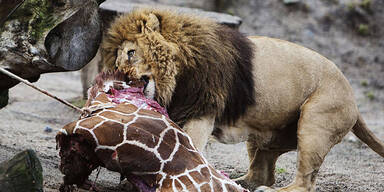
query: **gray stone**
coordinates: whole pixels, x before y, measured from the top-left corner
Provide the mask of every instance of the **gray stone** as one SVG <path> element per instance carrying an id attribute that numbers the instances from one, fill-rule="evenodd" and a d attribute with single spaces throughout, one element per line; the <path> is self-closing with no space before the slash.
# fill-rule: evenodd
<path id="1" fill-rule="evenodd" d="M 7 19 L 17 8 L 19 6 L 23 3 L 23 0 L 3 0 L 1 1 L 0 2 L 0 28 L 4 24 Z"/>
<path id="2" fill-rule="evenodd" d="M 283 0 L 284 4 L 293 4 L 300 3 L 300 0 Z"/>
<path id="3" fill-rule="evenodd" d="M 53 72 L 78 70 L 88 63 L 96 54 L 101 38 L 101 27 L 98 12 L 98 6 L 101 1 L 91 0 L 62 0 L 58 1 L 44 0 L 12 1 L 8 0 L 0 1 L 0 67 L 4 68 L 22 77 L 31 81 L 36 81 L 42 73 Z M 14 86 L 17 82 L 0 73 L 0 90 L 4 90 Z"/>
<path id="4" fill-rule="evenodd" d="M 182 7 L 152 3 L 144 4 L 137 3 L 133 3 L 128 0 L 108 0 L 100 5 L 101 12 L 102 10 L 103 20 L 105 19 L 108 27 L 108 24 L 116 14 L 126 13 L 130 12 L 135 9 L 140 8 L 154 8 L 159 9 L 172 10 L 181 13 L 193 14 L 196 15 L 213 19 L 219 23 L 235 28 L 240 27 L 242 20 L 240 17 L 227 14 L 207 11 L 204 11 L 200 9 Z"/>
<path id="5" fill-rule="evenodd" d="M 0 192 L 25 192 L 29 191 L 38 192 L 43 192 L 43 172 L 41 164 L 35 152 L 29 149 L 22 152 L 16 155 L 11 159 L 0 163 Z"/>

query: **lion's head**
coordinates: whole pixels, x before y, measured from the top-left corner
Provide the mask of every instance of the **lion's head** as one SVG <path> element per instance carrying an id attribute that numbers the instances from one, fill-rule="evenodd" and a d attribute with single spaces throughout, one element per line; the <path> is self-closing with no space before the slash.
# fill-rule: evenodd
<path id="1" fill-rule="evenodd" d="M 171 118 L 181 125 L 189 119 L 209 114 L 214 115 L 218 118 L 233 121 L 244 111 L 248 104 L 253 102 L 253 82 L 251 70 L 251 59 L 252 55 L 251 44 L 248 39 L 233 29 L 217 24 L 211 20 L 189 15 L 185 15 L 163 10 L 148 10 L 135 11 L 117 18 L 104 37 L 102 45 L 102 56 L 105 67 L 110 70 L 117 69 L 125 72 L 133 78 L 141 78 L 147 80 L 148 84 L 145 90 L 146 96 L 154 99 L 167 108 Z"/>
<path id="2" fill-rule="evenodd" d="M 108 69 L 117 69 L 123 71 L 131 76 L 131 78 L 144 79 L 149 82 L 145 91 L 146 95 L 153 100 L 156 94 L 156 99 L 166 106 L 170 103 L 171 97 L 176 85 L 177 66 L 176 57 L 178 53 L 177 45 L 164 39 L 160 32 L 160 22 L 157 16 L 149 11 L 147 14 L 140 14 L 136 12 L 128 16 L 123 16 L 117 19 L 108 32 L 102 46 L 104 62 Z M 154 87 L 159 88 L 161 87 L 161 91 L 156 91 Z"/>

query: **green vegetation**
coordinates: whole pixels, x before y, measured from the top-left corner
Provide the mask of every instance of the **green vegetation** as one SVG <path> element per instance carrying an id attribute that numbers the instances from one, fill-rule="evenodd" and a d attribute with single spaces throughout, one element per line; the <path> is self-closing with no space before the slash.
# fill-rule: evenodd
<path id="1" fill-rule="evenodd" d="M 225 12 L 230 15 L 235 15 L 235 11 L 234 8 L 228 8 L 228 10 L 227 8 Z"/>
<path id="2" fill-rule="evenodd" d="M 368 25 L 366 24 L 360 24 L 358 27 L 357 31 L 360 35 L 364 36 L 368 36 L 370 34 L 370 30 Z"/>
<path id="3" fill-rule="evenodd" d="M 355 11 L 356 8 L 359 7 L 369 12 L 373 11 L 371 9 L 371 0 L 361 0 L 359 1 L 354 1 L 347 3 L 347 7 L 348 11 Z"/>
<path id="4" fill-rule="evenodd" d="M 360 7 L 368 11 L 371 11 L 371 0 L 362 0 L 362 1 L 359 5 Z"/>
<path id="5" fill-rule="evenodd" d="M 348 11 L 354 11 L 357 5 L 356 2 L 349 2 L 348 4 L 347 2 L 347 7 Z"/>
<path id="6" fill-rule="evenodd" d="M 373 100 L 375 99 L 375 95 L 374 95 L 373 91 L 369 91 L 365 94 L 368 99 Z"/>
<path id="7" fill-rule="evenodd" d="M 279 174 L 286 173 L 287 172 L 286 169 L 282 168 L 276 168 L 275 171 L 276 172 Z"/>
<path id="8" fill-rule="evenodd" d="M 235 179 L 243 176 L 247 173 L 235 172 L 233 174 L 232 172 L 229 176 L 230 179 Z"/>
<path id="9" fill-rule="evenodd" d="M 366 80 L 362 80 L 360 83 L 362 86 L 367 87 L 368 85 L 368 81 Z"/>
<path id="10" fill-rule="evenodd" d="M 23 27 L 27 27 L 30 36 L 32 41 L 39 41 L 40 39 L 46 31 L 52 28 L 55 24 L 56 18 L 55 20 L 53 8 L 52 1 L 48 0 L 27 0 L 11 15 L 10 19 L 18 19 L 22 23 Z"/>
<path id="11" fill-rule="evenodd" d="M 82 108 L 85 104 L 87 100 L 85 99 L 80 98 L 76 98 L 72 100 L 69 102 L 77 107 Z"/>

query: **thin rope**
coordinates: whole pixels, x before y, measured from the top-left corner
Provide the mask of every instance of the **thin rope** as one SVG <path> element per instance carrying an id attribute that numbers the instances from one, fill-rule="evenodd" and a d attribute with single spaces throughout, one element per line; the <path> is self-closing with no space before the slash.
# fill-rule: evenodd
<path id="1" fill-rule="evenodd" d="M 4 69 L 0 67 L 0 72 L 4 73 L 6 75 L 23 83 L 31 87 L 48 96 L 59 101 L 60 102 L 76 110 L 81 113 L 84 113 L 84 111 L 78 107 L 75 106 L 67 101 L 64 100 L 54 95 L 43 89 L 39 88 L 26 80 Z"/>

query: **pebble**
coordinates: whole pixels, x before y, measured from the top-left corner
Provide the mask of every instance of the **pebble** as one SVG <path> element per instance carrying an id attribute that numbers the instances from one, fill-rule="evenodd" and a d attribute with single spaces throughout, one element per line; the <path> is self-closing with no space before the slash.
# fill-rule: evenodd
<path id="1" fill-rule="evenodd" d="M 47 127 L 44 128 L 44 132 L 49 133 L 53 132 L 52 131 L 52 128 L 51 128 L 47 126 Z"/>
<path id="2" fill-rule="evenodd" d="M 299 0 L 283 0 L 284 4 L 293 4 L 298 3 L 301 1 Z"/>

